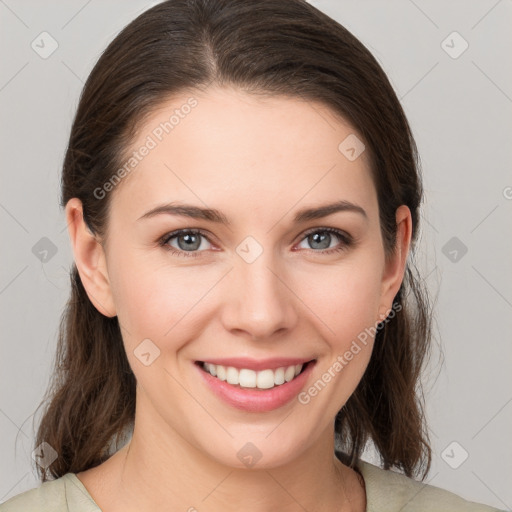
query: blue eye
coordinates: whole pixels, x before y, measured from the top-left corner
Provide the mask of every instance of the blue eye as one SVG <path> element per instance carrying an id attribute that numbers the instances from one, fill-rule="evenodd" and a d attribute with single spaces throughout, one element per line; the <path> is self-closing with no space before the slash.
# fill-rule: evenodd
<path id="1" fill-rule="evenodd" d="M 205 249 L 202 242 L 204 238 L 211 243 L 206 233 L 198 229 L 182 229 L 164 235 L 159 241 L 159 245 L 173 254 L 178 256 L 191 257 L 198 257 Z M 353 244 L 353 240 L 351 236 L 344 232 L 333 228 L 315 228 L 305 233 L 301 241 L 307 241 L 311 246 L 310 251 L 324 255 L 348 250 Z M 330 246 L 334 236 L 339 241 L 338 245 L 332 247 Z M 169 242 L 176 239 L 178 247 L 169 245 Z M 199 250 L 202 246 L 203 250 Z"/>
<path id="2" fill-rule="evenodd" d="M 208 239 L 205 233 L 200 230 L 192 229 L 185 229 L 177 231 L 165 235 L 160 241 L 159 244 L 168 250 L 172 253 L 179 256 L 193 257 L 197 256 L 196 251 L 202 246 L 202 238 Z M 168 245 L 169 241 L 176 239 L 178 243 L 178 248 Z"/>
<path id="3" fill-rule="evenodd" d="M 333 228 L 315 228 L 305 233 L 303 240 L 307 241 L 313 248 L 314 252 L 321 252 L 321 254 L 329 254 L 346 250 L 353 245 L 353 238 L 346 233 Z M 333 238 L 332 234 L 342 243 L 330 248 L 330 243 Z M 321 251 L 317 251 L 314 249 L 321 249 Z"/>

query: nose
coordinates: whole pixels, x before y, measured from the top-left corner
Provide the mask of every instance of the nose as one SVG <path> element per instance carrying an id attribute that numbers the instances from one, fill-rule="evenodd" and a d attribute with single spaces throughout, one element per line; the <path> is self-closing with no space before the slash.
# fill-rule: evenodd
<path id="1" fill-rule="evenodd" d="M 296 297 L 293 292 L 289 277 L 282 267 L 276 264 L 271 255 L 271 251 L 264 251 L 254 262 L 248 263 L 240 258 L 233 269 L 227 277 L 227 292 L 221 316 L 224 327 L 229 331 L 238 335 L 242 333 L 254 340 L 270 339 L 293 328 L 297 322 Z"/>

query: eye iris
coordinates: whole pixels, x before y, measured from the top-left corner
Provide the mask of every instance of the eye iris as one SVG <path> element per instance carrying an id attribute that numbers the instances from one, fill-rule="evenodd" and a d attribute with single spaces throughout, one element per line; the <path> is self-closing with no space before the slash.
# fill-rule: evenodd
<path id="1" fill-rule="evenodd" d="M 179 247 L 183 250 L 188 251 L 198 249 L 200 245 L 200 235 L 192 233 L 186 233 L 188 234 L 181 235 L 177 237 Z M 186 244 L 184 246 L 181 242 L 182 238 L 186 240 Z"/>
<path id="2" fill-rule="evenodd" d="M 313 248 L 320 249 L 324 249 L 329 247 L 331 235 L 327 232 L 318 232 L 313 234 L 308 237 L 313 246 Z M 318 244 L 316 243 L 320 244 L 320 246 L 314 247 L 314 244 Z"/>
<path id="3" fill-rule="evenodd" d="M 177 239 L 179 249 L 186 252 L 190 252 L 197 251 L 201 244 L 201 234 L 193 232 L 185 232 L 187 233 L 177 234 L 168 239 Z M 307 236 L 307 239 L 314 249 L 324 250 L 329 248 L 332 236 L 331 231 L 317 231 L 312 233 Z"/>

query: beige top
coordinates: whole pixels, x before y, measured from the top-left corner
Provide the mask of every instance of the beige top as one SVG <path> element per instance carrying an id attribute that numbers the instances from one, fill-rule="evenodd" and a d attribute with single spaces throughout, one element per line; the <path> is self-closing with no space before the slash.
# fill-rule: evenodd
<path id="1" fill-rule="evenodd" d="M 363 476 L 366 488 L 367 504 L 366 512 L 490 512 L 499 510 L 488 506 L 467 501 L 453 493 L 412 479 L 393 471 L 383 469 L 367 462 L 361 461 L 355 467 Z M 45 482 L 37 488 L 26 491 L 12 498 L 0 505 L 0 512 L 101 512 L 100 508 L 94 501 L 83 484 L 74 473 L 68 473 L 55 480 Z"/>

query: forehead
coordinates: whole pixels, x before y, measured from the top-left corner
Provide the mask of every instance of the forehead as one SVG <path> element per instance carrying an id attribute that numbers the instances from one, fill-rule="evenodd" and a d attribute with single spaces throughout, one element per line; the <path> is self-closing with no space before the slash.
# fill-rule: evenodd
<path id="1" fill-rule="evenodd" d="M 176 199 L 215 207 L 220 204 L 253 212 L 267 210 L 276 213 L 284 209 L 288 210 L 303 197 L 309 202 L 344 199 L 363 202 L 370 211 L 375 197 L 366 151 L 353 161 L 343 153 L 343 141 L 361 140 L 354 128 L 322 104 L 294 97 L 276 96 L 259 96 L 228 88 L 213 88 L 206 91 L 183 92 L 165 101 L 145 119 L 141 125 L 123 163 L 127 171 L 117 187 L 113 198 L 114 210 L 137 217 L 150 207 Z M 130 158 L 132 165 L 126 165 Z"/>

